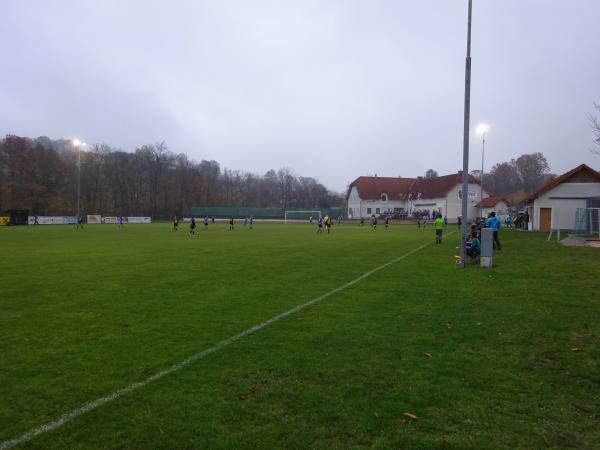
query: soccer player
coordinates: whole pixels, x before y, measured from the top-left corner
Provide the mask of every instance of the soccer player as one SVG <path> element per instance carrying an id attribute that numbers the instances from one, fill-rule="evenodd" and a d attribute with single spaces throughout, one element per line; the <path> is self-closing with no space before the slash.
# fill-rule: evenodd
<path id="1" fill-rule="evenodd" d="M 389 226 L 389 216 L 386 216 L 385 219 L 385 230 L 387 230 Z"/>
<path id="2" fill-rule="evenodd" d="M 322 233 L 323 229 L 323 218 L 321 217 L 319 217 L 317 221 L 317 232 L 318 234 Z"/>
<path id="3" fill-rule="evenodd" d="M 251 229 L 253 228 L 254 216 L 250 216 L 249 221 L 249 228 Z"/>
<path id="4" fill-rule="evenodd" d="M 229 229 L 231 232 L 234 228 L 234 218 L 232 215 L 229 221 Z"/>
<path id="5" fill-rule="evenodd" d="M 179 220 L 177 216 L 174 216 L 173 219 L 173 231 L 178 231 Z"/>
<path id="6" fill-rule="evenodd" d="M 195 218 L 193 217 L 191 218 L 190 229 L 189 233 L 191 236 L 195 235 L 196 223 Z"/>
<path id="7" fill-rule="evenodd" d="M 124 219 L 122 215 L 121 214 L 118 218 L 119 228 L 123 228 L 124 224 L 123 226 Z"/>
<path id="8" fill-rule="evenodd" d="M 204 227 L 204 231 L 208 230 L 209 220 L 208 216 L 205 216 L 203 222 Z"/>
<path id="9" fill-rule="evenodd" d="M 364 218 L 362 217 L 361 216 L 359 226 L 364 226 Z"/>
<path id="10" fill-rule="evenodd" d="M 444 220 L 441 215 L 438 215 L 434 222 L 435 234 L 435 240 L 436 244 L 441 244 L 442 242 L 442 235 L 444 227 Z"/>
<path id="11" fill-rule="evenodd" d="M 249 219 L 247 215 L 246 217 L 245 215 L 244 222 L 243 226 L 246 227 L 248 223 Z"/>
<path id="12" fill-rule="evenodd" d="M 328 216 L 326 216 L 325 221 L 325 226 L 327 230 L 327 232 L 329 235 L 332 227 L 332 218 Z"/>
<path id="13" fill-rule="evenodd" d="M 79 228 L 83 229 L 83 218 L 80 214 L 77 218 L 77 223 L 76 228 L 79 229 Z"/>
<path id="14" fill-rule="evenodd" d="M 372 218 L 372 229 L 375 230 L 377 226 L 378 220 L 377 218 L 373 213 Z"/>

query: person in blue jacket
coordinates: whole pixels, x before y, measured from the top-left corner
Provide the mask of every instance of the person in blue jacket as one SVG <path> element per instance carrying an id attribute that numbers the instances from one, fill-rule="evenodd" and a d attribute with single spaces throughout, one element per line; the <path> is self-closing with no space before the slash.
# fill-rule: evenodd
<path id="1" fill-rule="evenodd" d="M 499 250 L 501 249 L 501 245 L 498 237 L 498 233 L 501 226 L 500 220 L 496 216 L 495 212 L 491 212 L 487 219 L 485 224 L 487 228 L 493 228 L 493 248 Z"/>

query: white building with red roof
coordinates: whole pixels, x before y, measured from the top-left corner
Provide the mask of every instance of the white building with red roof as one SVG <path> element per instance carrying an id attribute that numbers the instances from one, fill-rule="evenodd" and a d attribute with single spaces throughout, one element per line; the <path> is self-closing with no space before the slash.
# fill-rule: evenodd
<path id="1" fill-rule="evenodd" d="M 587 165 L 583 164 L 554 179 L 526 199 L 527 208 L 532 229 L 543 231 L 562 229 L 571 230 L 575 228 L 575 220 L 577 209 L 584 208 L 600 207 L 600 173 Z"/>
<path id="2" fill-rule="evenodd" d="M 447 217 L 449 221 L 455 222 L 461 214 L 462 176 L 460 172 L 455 174 L 431 178 L 418 177 L 414 178 L 367 176 L 360 176 L 350 184 L 347 195 L 348 213 L 349 218 L 369 217 L 373 215 L 392 214 L 405 214 L 411 217 L 418 212 L 431 214 L 435 212 Z M 479 210 L 475 206 L 480 200 L 480 189 L 479 180 L 469 175 L 469 185 L 468 218 L 478 217 Z M 488 193 L 484 190 L 484 198 L 489 197 Z"/>
<path id="3" fill-rule="evenodd" d="M 509 209 L 511 204 L 503 197 L 499 196 L 494 196 L 485 198 L 481 201 L 476 204 L 475 207 L 481 210 L 480 217 L 488 217 L 491 212 L 495 212 L 497 217 L 498 216 L 503 219 L 503 217 L 510 213 Z"/>

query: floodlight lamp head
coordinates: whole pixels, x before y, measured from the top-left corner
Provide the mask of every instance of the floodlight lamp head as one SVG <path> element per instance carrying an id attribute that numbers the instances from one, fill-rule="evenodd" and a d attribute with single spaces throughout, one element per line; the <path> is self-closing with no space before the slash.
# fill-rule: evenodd
<path id="1" fill-rule="evenodd" d="M 79 147 L 83 144 L 82 143 L 79 139 L 75 138 L 76 139 L 72 139 L 72 144 L 73 146 L 78 148 Z"/>
<path id="2" fill-rule="evenodd" d="M 479 124 L 476 129 L 476 133 L 480 135 L 486 134 L 486 133 L 489 129 L 489 125 L 482 123 L 483 124 Z"/>

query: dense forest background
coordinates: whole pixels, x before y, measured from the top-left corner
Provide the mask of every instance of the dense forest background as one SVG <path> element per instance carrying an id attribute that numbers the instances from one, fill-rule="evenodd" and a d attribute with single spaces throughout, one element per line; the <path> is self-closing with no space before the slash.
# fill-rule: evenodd
<path id="1" fill-rule="evenodd" d="M 181 154 L 172 153 L 163 142 L 141 146 L 132 153 L 113 148 L 105 144 L 76 147 L 71 140 L 52 140 L 46 137 L 30 138 L 9 135 L 0 141 L 0 209 L 28 209 L 32 214 L 45 215 L 76 214 L 77 204 L 78 157 L 81 156 L 81 214 L 140 215 L 162 218 L 190 215 L 192 206 L 261 207 L 320 209 L 345 206 L 344 194 L 331 192 L 314 178 L 298 176 L 289 168 L 270 170 L 263 175 L 221 168 L 219 162 L 203 160 L 198 163 Z M 505 197 L 515 206 L 553 178 L 547 161 L 541 152 L 523 155 L 510 161 L 495 164 L 483 177 L 486 190 Z M 431 168 L 424 176 L 433 177 L 439 175 Z M 479 178 L 482 172 L 474 169 L 471 174 Z"/>
<path id="2" fill-rule="evenodd" d="M 31 214 L 46 215 L 76 214 L 77 204 L 78 153 L 81 148 L 81 214 L 138 215 L 166 218 L 176 215 L 189 215 L 193 206 L 267 207 L 318 209 L 344 205 L 344 198 L 342 194 L 332 192 L 313 178 L 295 175 L 291 169 L 270 170 L 263 175 L 221 168 L 218 162 L 202 160 L 198 163 L 181 154 L 171 153 L 164 142 L 140 146 L 132 154 L 103 144 L 76 148 L 71 140 L 52 140 L 46 137 L 30 138 L 9 135 L 0 141 L 0 209 L 29 209 Z"/>

